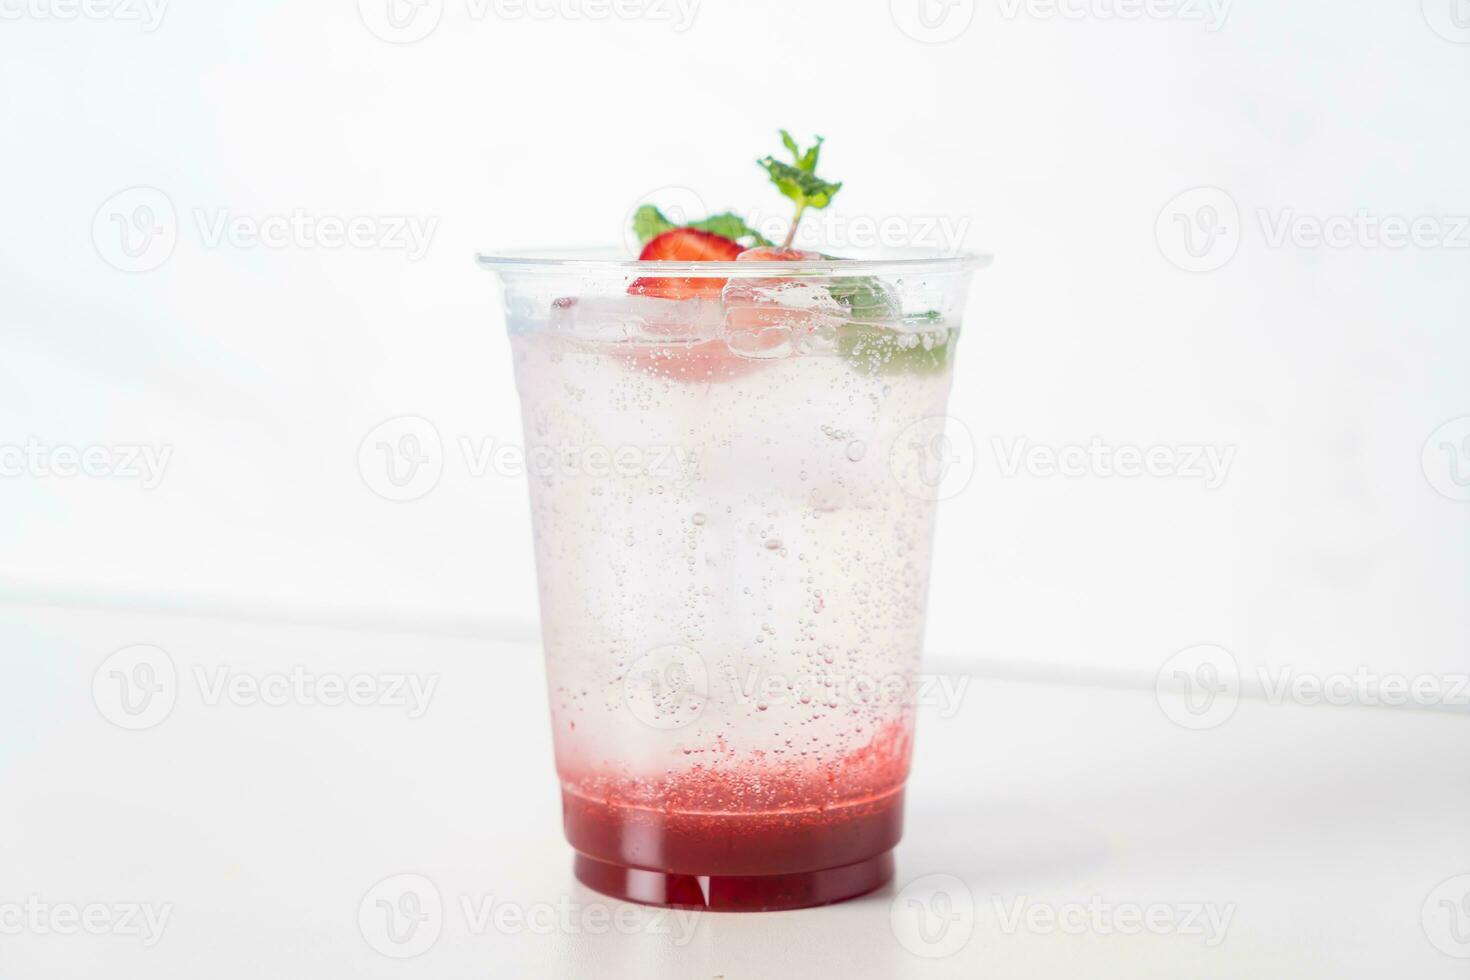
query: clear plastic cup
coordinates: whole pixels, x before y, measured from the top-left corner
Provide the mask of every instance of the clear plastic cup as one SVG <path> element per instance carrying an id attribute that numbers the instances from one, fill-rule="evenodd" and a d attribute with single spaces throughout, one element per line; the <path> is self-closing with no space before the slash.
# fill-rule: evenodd
<path id="1" fill-rule="evenodd" d="M 838 902 L 877 888 L 891 878 L 912 743 L 939 470 L 932 454 L 940 438 L 967 288 L 981 257 L 912 255 L 865 261 L 651 263 L 564 252 L 557 258 L 517 255 L 480 256 L 501 279 L 523 418 L 556 759 L 576 876 L 596 891 L 643 903 L 713 909 L 783 909 Z"/>

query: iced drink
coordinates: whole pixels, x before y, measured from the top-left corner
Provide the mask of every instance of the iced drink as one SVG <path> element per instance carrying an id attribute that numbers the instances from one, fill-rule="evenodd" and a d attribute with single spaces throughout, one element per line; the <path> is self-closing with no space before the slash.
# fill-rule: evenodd
<path id="1" fill-rule="evenodd" d="M 503 278 L 529 464 L 542 628 L 566 831 L 581 880 L 595 890 L 643 902 L 720 909 L 793 908 L 835 901 L 877 888 L 890 877 L 912 744 L 935 507 L 928 443 L 942 425 L 971 258 L 915 258 L 879 263 L 840 262 L 793 251 L 762 263 L 736 260 L 673 265 L 585 260 L 485 259 Z"/>

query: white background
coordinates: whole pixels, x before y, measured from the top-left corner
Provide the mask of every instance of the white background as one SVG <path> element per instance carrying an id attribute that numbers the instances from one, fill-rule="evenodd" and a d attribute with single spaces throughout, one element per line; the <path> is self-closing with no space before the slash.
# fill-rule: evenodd
<path id="1" fill-rule="evenodd" d="M 1463 666 L 1470 505 L 1436 491 L 1420 456 L 1439 425 L 1470 413 L 1470 248 L 1419 248 L 1270 246 L 1267 231 L 1283 215 L 1466 216 L 1470 31 L 1455 28 L 1453 2 L 1151 4 L 1143 17 L 1120 19 L 1111 4 L 934 3 L 947 43 L 923 43 L 906 4 L 702 0 L 691 19 L 539 16 L 455 0 L 407 6 L 407 34 L 391 32 L 378 2 L 167 4 L 156 23 L 131 3 L 81 15 L 53 0 L 4 0 L 0 37 L 0 444 L 169 447 L 162 483 L 25 473 L 0 479 L 0 589 L 10 597 L 157 605 L 531 635 L 535 599 L 522 479 L 468 474 L 459 439 L 516 442 L 519 428 L 496 288 L 471 257 L 493 247 L 618 243 L 629 209 L 659 187 L 689 187 L 714 207 L 783 209 L 752 160 L 777 149 L 776 127 L 828 137 L 824 170 L 846 184 L 832 211 L 845 216 L 944 215 L 965 222 L 969 246 L 997 254 L 974 291 L 952 404 L 977 446 L 975 480 L 941 511 L 930 633 L 935 656 L 1129 671 L 1148 677 L 1175 649 L 1221 643 L 1243 664 L 1445 672 Z M 1095 436 L 1111 446 L 1202 445 L 1235 452 L 1223 486 L 1194 478 L 1004 475 L 995 445 L 1083 446 Z M 254 220 L 299 210 L 316 218 L 411 216 L 434 226 L 422 258 L 394 249 L 210 244 L 206 229 L 222 216 Z M 445 441 L 445 474 L 432 494 L 403 504 L 376 497 L 358 469 L 358 445 L 379 422 L 405 414 L 428 418 Z M 1211 272 L 1181 270 L 1155 225 L 1178 193 L 1216 186 L 1238 207 L 1238 253 Z M 176 248 L 148 272 L 114 268 L 116 194 L 139 185 L 158 189 L 175 209 Z M 1431 447 L 1441 485 L 1470 473 L 1470 456 Z"/>

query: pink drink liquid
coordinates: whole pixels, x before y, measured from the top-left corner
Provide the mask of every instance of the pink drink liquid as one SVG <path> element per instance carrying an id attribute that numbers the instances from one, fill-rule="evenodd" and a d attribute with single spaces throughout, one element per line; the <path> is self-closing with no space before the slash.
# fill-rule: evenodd
<path id="1" fill-rule="evenodd" d="M 912 687 L 921 651 L 934 504 L 895 478 L 913 422 L 945 411 L 953 333 L 943 330 L 903 357 L 852 347 L 837 329 L 783 345 L 776 336 L 740 356 L 715 338 L 664 344 L 648 338 L 602 340 L 511 322 L 527 443 L 543 629 L 566 835 L 578 853 L 577 877 L 594 889 L 638 901 L 719 909 L 793 908 L 836 901 L 876 888 L 890 877 L 913 733 Z M 569 302 L 560 312 L 585 317 Z"/>

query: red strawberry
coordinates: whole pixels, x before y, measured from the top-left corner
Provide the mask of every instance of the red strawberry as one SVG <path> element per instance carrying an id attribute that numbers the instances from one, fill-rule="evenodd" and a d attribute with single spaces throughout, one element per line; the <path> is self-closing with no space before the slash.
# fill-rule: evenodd
<path id="1" fill-rule="evenodd" d="M 639 256 L 639 261 L 734 261 L 744 249 L 735 241 L 712 233 L 690 228 L 678 228 L 659 234 L 646 244 Z M 631 284 L 628 290 L 631 294 L 674 299 L 685 299 L 699 297 L 718 297 L 727 280 L 716 278 L 658 278 L 642 277 Z"/>
<path id="2" fill-rule="evenodd" d="M 656 236 L 645 245 L 639 256 L 642 261 L 732 261 L 745 249 L 736 242 L 719 235 L 692 228 L 676 228 Z"/>

